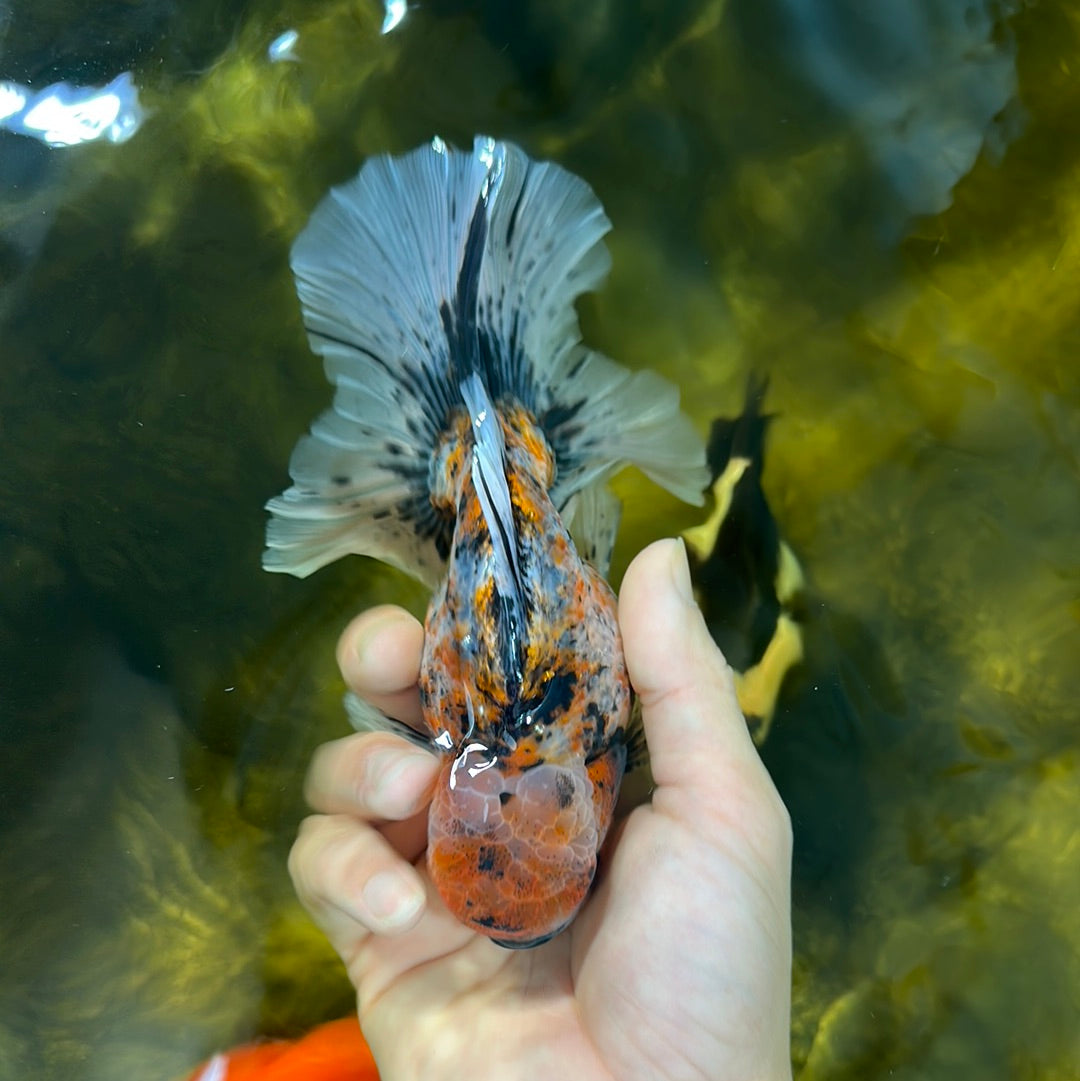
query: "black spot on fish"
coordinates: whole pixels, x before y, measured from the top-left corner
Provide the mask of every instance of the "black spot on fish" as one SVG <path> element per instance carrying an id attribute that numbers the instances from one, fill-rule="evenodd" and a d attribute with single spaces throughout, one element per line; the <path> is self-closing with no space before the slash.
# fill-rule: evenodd
<path id="1" fill-rule="evenodd" d="M 491 874 L 496 871 L 497 863 L 497 850 L 492 846 L 481 846 L 478 851 L 477 858 L 477 870 L 481 873 L 487 875 Z M 501 872 L 492 876 L 495 877 L 502 877 Z"/>
<path id="2" fill-rule="evenodd" d="M 628 749 L 632 736 L 628 737 L 625 730 L 620 730 L 606 747 L 599 752 L 586 758 L 586 767 L 608 755 L 612 766 L 614 774 L 620 780 L 627 767 Z"/>
<path id="3" fill-rule="evenodd" d="M 475 203 L 467 235 L 452 308 L 445 300 L 441 305 L 439 311 L 447 342 L 451 363 L 456 380 L 459 384 L 473 372 L 481 370 L 478 339 L 478 289 L 487 233 L 487 191 L 486 186 Z"/>
<path id="4" fill-rule="evenodd" d="M 336 475 L 332 477 L 332 482 L 339 487 L 346 487 L 350 482 L 350 477 L 346 475 Z"/>
<path id="5" fill-rule="evenodd" d="M 560 810 L 568 807 L 573 802 L 574 794 L 574 784 L 571 778 L 565 773 L 559 773 L 556 777 L 556 796 Z"/>
<path id="6" fill-rule="evenodd" d="M 500 923 L 496 917 L 488 915 L 473 917 L 472 922 L 489 929 L 511 933 L 518 931 L 521 927 L 507 924 Z M 506 943 L 498 943 L 502 946 Z"/>
<path id="7" fill-rule="evenodd" d="M 504 806 L 514 798 L 514 794 L 510 792 L 504 791 L 499 794 L 500 804 Z"/>
<path id="8" fill-rule="evenodd" d="M 596 701 L 589 701 L 586 706 L 584 720 L 588 726 L 587 736 L 584 742 L 589 749 L 588 754 L 593 754 L 602 749 L 604 742 L 605 718 Z"/>
<path id="9" fill-rule="evenodd" d="M 512 731 L 519 731 L 522 727 L 557 722 L 568 709 L 572 700 L 577 681 L 574 671 L 566 670 L 553 673 L 540 694 L 519 700 L 507 709 L 502 722 Z"/>
<path id="10" fill-rule="evenodd" d="M 508 248 L 512 245 L 513 236 L 517 222 L 519 210 L 526 191 L 529 172 L 531 171 L 531 161 L 529 167 L 527 167 L 525 177 L 523 177 L 521 187 L 511 212 L 505 236 L 506 244 Z"/>
<path id="11" fill-rule="evenodd" d="M 571 405 L 561 404 L 555 405 L 546 411 L 541 419 L 541 423 L 546 433 L 562 426 L 572 420 L 580 411 L 584 404 L 583 399 Z"/>

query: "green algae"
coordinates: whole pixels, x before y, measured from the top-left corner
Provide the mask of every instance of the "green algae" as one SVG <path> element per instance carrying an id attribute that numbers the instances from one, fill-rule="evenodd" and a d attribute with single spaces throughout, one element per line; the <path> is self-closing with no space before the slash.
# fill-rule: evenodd
<path id="1" fill-rule="evenodd" d="M 287 265 L 288 245 L 318 197 L 371 153 L 406 149 L 437 132 L 461 145 L 485 129 L 560 160 L 595 186 L 615 224 L 611 281 L 581 305 L 586 340 L 631 366 L 652 366 L 679 382 L 698 425 L 739 409 L 748 371 L 770 375 L 766 494 L 808 577 L 805 664 L 788 683 L 764 755 L 791 810 L 796 833 L 793 1061 L 801 1078 L 1074 1078 L 1080 1015 L 1079 669 L 1080 265 L 1080 6 L 1037 4 L 1000 24 L 985 47 L 1007 115 L 1026 114 L 1005 153 L 966 158 L 944 209 L 906 206 L 859 117 L 809 92 L 780 30 L 782 5 L 710 2 L 675 5 L 525 5 L 515 26 L 496 4 L 440 3 L 411 10 L 403 27 L 384 37 L 376 4 L 331 1 L 239 10 L 227 36 L 204 5 L 169 17 L 176 42 L 217 42 L 198 68 L 146 68 L 147 125 L 124 148 L 82 148 L 40 181 L 50 225 L 33 256 L 2 267 L 0 402 L 4 403 L 0 623 L 7 758 L 1 777 L 0 944 L 0 1076 L 174 1076 L 214 1048 L 259 1032 L 293 1033 L 348 1006 L 344 976 L 291 898 L 283 860 L 302 809 L 301 778 L 313 746 L 346 730 L 332 644 L 353 610 L 387 600 L 421 611 L 424 597 L 400 576 L 358 559 L 298 584 L 259 572 L 263 501 L 285 484 L 288 451 L 329 395 L 302 335 Z M 626 507 L 615 572 L 649 539 L 690 526 L 697 516 L 630 473 L 616 483 Z M 265 47 L 286 26 L 299 30 L 298 63 L 270 64 Z M 4 206 L 0 229 L 35 212 L 34 188 Z M 986 133 L 943 113 L 967 145 Z"/>

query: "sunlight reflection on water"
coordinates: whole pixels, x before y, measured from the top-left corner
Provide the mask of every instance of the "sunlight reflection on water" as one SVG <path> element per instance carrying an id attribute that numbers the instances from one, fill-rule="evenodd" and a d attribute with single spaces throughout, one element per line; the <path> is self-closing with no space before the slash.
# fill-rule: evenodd
<path id="1" fill-rule="evenodd" d="M 66 147 L 101 139 L 113 143 L 122 143 L 133 136 L 142 123 L 143 113 L 131 73 L 126 71 L 103 87 L 78 87 L 65 82 L 51 85 L 37 92 L 14 83 L 0 83 L 0 128 L 37 139 L 53 147 Z"/>

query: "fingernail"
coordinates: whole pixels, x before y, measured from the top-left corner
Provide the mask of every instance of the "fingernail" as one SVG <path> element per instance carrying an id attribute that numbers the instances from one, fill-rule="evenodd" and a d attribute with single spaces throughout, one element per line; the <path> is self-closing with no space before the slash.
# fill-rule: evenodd
<path id="1" fill-rule="evenodd" d="M 680 536 L 671 548 L 670 569 L 672 583 L 678 595 L 687 603 L 697 607 L 697 603 L 694 595 L 685 543 Z"/>
<path id="2" fill-rule="evenodd" d="M 393 869 L 375 874 L 364 887 L 361 898 L 374 930 L 391 931 L 401 929 L 411 924 L 415 919 L 424 903 L 424 895 L 420 886 Z"/>
<path id="3" fill-rule="evenodd" d="M 403 818 L 419 809 L 435 764 L 431 755 L 421 751 L 404 750 L 379 754 L 372 758 L 368 768 L 368 796 L 366 803 L 373 813 L 392 819 Z"/>

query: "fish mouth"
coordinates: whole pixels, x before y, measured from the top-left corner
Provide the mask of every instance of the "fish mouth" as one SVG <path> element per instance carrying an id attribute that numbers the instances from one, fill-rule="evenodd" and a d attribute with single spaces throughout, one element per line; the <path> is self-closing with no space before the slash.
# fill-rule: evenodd
<path id="1" fill-rule="evenodd" d="M 553 939 L 563 932 L 573 920 L 568 920 L 557 928 L 539 936 L 528 940 L 514 939 L 504 939 L 489 935 L 493 943 L 505 949 L 512 950 L 525 950 L 539 946 Z"/>

